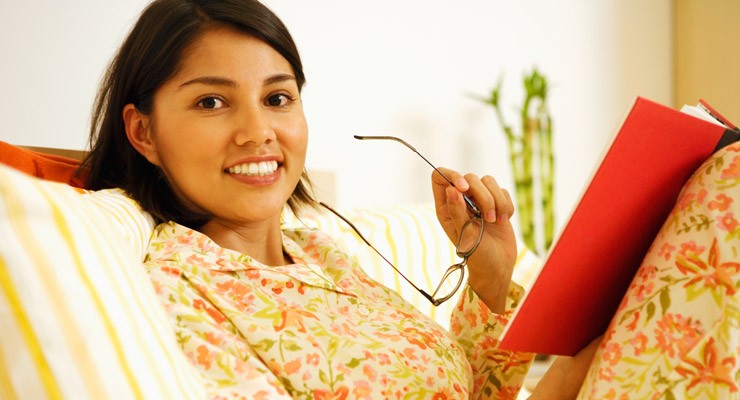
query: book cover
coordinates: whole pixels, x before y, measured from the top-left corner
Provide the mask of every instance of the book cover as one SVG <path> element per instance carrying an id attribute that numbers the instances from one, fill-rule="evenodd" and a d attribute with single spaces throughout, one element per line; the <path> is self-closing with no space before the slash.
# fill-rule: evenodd
<path id="1" fill-rule="evenodd" d="M 648 249 L 672 209 L 682 187 L 691 175 L 715 150 L 728 129 L 643 98 L 638 97 L 625 117 L 570 217 L 558 236 L 546 257 L 540 272 L 504 331 L 499 346 L 504 349 L 559 355 L 573 355 L 592 340 L 604 332 Z"/>

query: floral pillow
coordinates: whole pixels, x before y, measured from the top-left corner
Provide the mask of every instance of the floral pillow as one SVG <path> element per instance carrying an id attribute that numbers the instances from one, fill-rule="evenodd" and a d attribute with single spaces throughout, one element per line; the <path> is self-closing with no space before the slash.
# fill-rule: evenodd
<path id="1" fill-rule="evenodd" d="M 740 141 L 718 151 L 695 172 L 683 189 L 675 206 L 652 245 L 610 325 L 588 373 L 579 397 L 585 399 L 666 398 L 703 399 L 738 398 L 740 392 Z"/>

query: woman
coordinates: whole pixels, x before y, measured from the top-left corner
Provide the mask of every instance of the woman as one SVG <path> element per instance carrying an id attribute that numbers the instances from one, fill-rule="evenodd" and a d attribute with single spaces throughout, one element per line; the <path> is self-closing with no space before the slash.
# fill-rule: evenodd
<path id="1" fill-rule="evenodd" d="M 271 11 L 255 1 L 207 1 L 157 0 L 145 10 L 111 64 L 96 102 L 90 155 L 84 164 L 90 169 L 89 188 L 122 187 L 161 223 L 153 236 L 146 262 L 152 281 L 171 316 L 182 347 L 218 396 L 250 397 L 265 394 L 308 398 L 334 395 L 373 398 L 435 394 L 459 398 L 515 395 L 533 355 L 501 352 L 493 347 L 510 307 L 521 296 L 521 289 L 509 283 L 517 247 L 508 218 L 513 211 L 512 201 L 491 177 L 480 178 L 442 169 L 454 186 L 435 173 L 432 182 L 440 221 L 449 237 L 456 239 L 468 216 L 461 192 L 466 192 L 480 208 L 486 226 L 480 246 L 469 260 L 469 294 L 455 319 L 465 329 L 457 340 L 390 291 L 368 278 L 329 238 L 316 231 L 281 231 L 281 214 L 285 205 L 298 212 L 302 206 L 315 207 L 304 168 L 308 135 L 299 92 L 305 81 L 298 53 L 287 29 Z"/>
<path id="2" fill-rule="evenodd" d="M 145 261 L 151 280 L 168 312 L 182 349 L 201 372 L 214 397 L 383 398 L 515 398 L 533 355 L 497 350 L 497 338 L 523 292 L 510 281 L 517 247 L 509 219 L 514 209 L 508 194 L 489 175 L 482 178 L 447 169 L 431 175 L 438 220 L 450 239 L 457 243 L 471 217 L 463 193 L 476 204 L 481 218 L 479 246 L 470 249 L 468 285 L 452 318 L 454 336 L 418 312 L 395 293 L 370 279 L 329 237 L 312 229 L 281 230 L 281 215 L 286 205 L 295 212 L 316 206 L 304 168 L 308 131 L 301 103 L 301 89 L 305 81 L 300 58 L 288 31 L 275 15 L 257 1 L 156 0 L 145 10 L 110 66 L 97 100 L 92 131 L 88 186 L 92 189 L 123 187 L 157 222 Z M 720 192 L 739 179 L 737 145 L 723 154 L 729 166 L 726 171 L 711 165 L 689 184 L 690 211 L 699 204 L 723 213 L 715 231 L 705 231 L 711 252 L 688 237 L 675 252 L 670 238 L 659 237 L 667 250 L 658 256 L 676 263 L 662 270 L 641 269 L 601 346 L 581 395 L 604 399 L 648 393 L 688 393 L 700 399 L 706 393 L 737 393 L 736 314 L 712 308 L 721 326 L 712 331 L 711 320 L 698 322 L 710 312 L 685 306 L 701 295 L 729 310 L 737 310 L 739 264 L 734 261 L 737 223 L 729 210 L 736 196 Z M 599 340 L 573 358 L 559 358 L 535 391 L 535 398 L 572 398 L 578 393 Z M 721 187 L 701 186 L 715 174 Z M 685 288 L 699 283 L 702 291 Z"/>
<path id="3" fill-rule="evenodd" d="M 432 186 L 438 218 L 450 241 L 470 243 L 468 199 L 475 203 L 474 233 L 483 233 L 466 253 L 470 276 L 452 319 L 453 334 L 445 331 L 390 290 L 371 279 L 323 233 L 310 229 L 282 230 L 280 222 L 285 205 L 294 212 L 316 206 L 304 168 L 308 135 L 300 93 L 305 80 L 298 53 L 287 29 L 272 12 L 256 1 L 156 0 L 144 11 L 110 66 L 96 101 L 89 156 L 85 161 L 89 189 L 122 188 L 159 222 L 153 233 L 144 264 L 169 315 L 181 348 L 201 373 L 214 398 L 292 397 L 303 398 L 515 398 L 533 355 L 497 350 L 497 338 L 523 292 L 510 280 L 517 246 L 509 219 L 514 210 L 510 197 L 489 175 L 482 178 L 445 169 L 432 173 Z M 598 339 L 573 358 L 559 357 L 537 387 L 532 398 L 591 398 L 663 397 L 714 398 L 740 393 L 737 377 L 740 354 L 737 350 L 740 266 L 736 261 L 740 229 L 735 217 L 740 176 L 740 146 L 734 144 L 697 171 L 642 266 L 597 351 Z M 704 221 L 719 221 L 694 227 L 698 211 Z"/>

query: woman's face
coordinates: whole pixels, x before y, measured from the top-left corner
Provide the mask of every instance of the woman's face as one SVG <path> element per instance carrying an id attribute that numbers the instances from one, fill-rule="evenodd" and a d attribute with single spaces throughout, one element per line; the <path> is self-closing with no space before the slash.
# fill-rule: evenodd
<path id="1" fill-rule="evenodd" d="M 206 32 L 190 46 L 184 54 L 178 73 L 155 92 L 153 110 L 145 122 L 154 151 L 147 158 L 161 168 L 180 197 L 196 210 L 204 211 L 214 216 L 212 222 L 230 225 L 279 218 L 283 206 L 292 193 L 303 171 L 308 138 L 306 122 L 295 77 L 289 62 L 270 46 L 259 40 L 230 28 L 217 28 Z"/>

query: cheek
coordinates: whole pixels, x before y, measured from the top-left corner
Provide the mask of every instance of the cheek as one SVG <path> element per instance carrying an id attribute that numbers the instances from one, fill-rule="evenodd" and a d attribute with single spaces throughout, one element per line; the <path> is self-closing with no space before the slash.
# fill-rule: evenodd
<path id="1" fill-rule="evenodd" d="M 172 153 L 180 151 L 192 151 L 200 148 L 204 151 L 214 147 L 227 131 L 224 122 L 218 119 L 208 118 L 195 118 L 187 113 L 175 108 L 174 110 L 169 110 L 165 116 L 160 115 L 165 113 L 161 112 L 159 117 L 155 119 L 154 123 L 155 133 L 161 146 L 165 148 Z"/>
<path id="2" fill-rule="evenodd" d="M 285 147 L 287 147 L 294 155 L 305 159 L 308 141 L 308 130 L 305 118 L 302 118 L 293 122 L 290 127 L 286 127 L 283 131 L 283 136 L 279 139 Z"/>
<path id="3" fill-rule="evenodd" d="M 213 156 L 215 142 L 202 132 L 210 132 L 203 127 L 199 127 L 197 123 L 179 124 L 169 121 L 161 121 L 154 126 L 153 136 L 156 144 L 156 150 L 159 161 L 159 166 L 165 170 L 169 176 L 176 175 L 180 172 L 184 172 L 194 168 L 198 169 L 204 167 L 203 162 L 211 163 L 215 160 Z"/>

